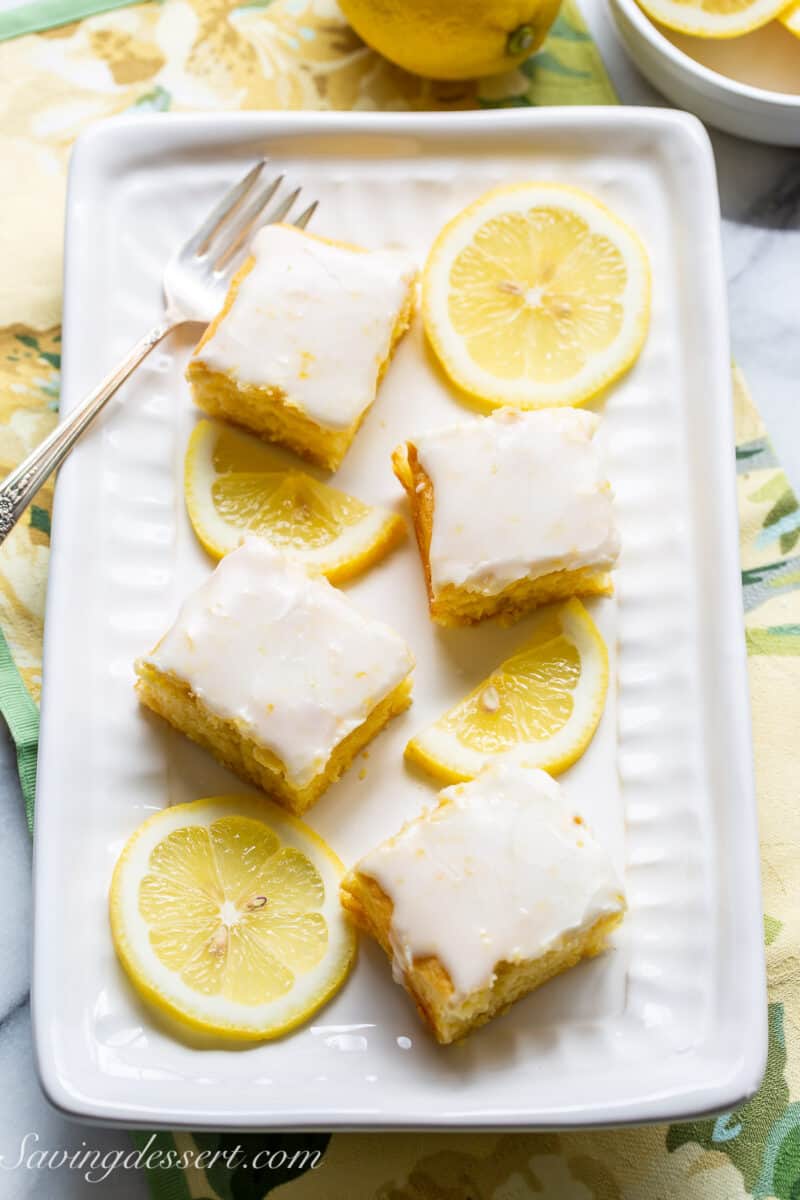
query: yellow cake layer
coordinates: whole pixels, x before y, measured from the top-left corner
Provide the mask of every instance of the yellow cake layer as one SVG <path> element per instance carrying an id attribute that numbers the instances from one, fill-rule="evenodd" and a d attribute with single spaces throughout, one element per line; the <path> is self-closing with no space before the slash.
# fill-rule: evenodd
<path id="1" fill-rule="evenodd" d="M 448 626 L 473 624 L 491 617 L 497 617 L 508 623 L 518 620 L 537 607 L 574 596 L 613 595 L 612 576 L 606 571 L 588 567 L 552 572 L 533 579 L 525 578 L 513 582 L 496 595 L 487 595 L 470 589 L 447 585 L 430 602 L 431 615 L 438 624 Z"/>
<path id="2" fill-rule="evenodd" d="M 284 445 L 309 461 L 331 471 L 339 467 L 371 405 L 367 407 L 355 422 L 342 431 L 320 426 L 289 400 L 281 389 L 249 385 L 244 381 L 237 381 L 224 372 L 213 371 L 199 359 L 202 351 L 232 307 L 242 281 L 253 267 L 255 259 L 250 256 L 233 278 L 223 308 L 207 328 L 190 361 L 186 374 L 191 385 L 194 403 L 212 416 L 230 420 L 250 430 L 266 440 Z M 416 278 L 411 283 L 394 325 L 388 354 L 380 364 L 376 381 L 376 393 L 400 340 L 411 324 L 416 304 Z M 350 250 L 361 251 L 360 247 L 350 246 Z"/>
<path id="3" fill-rule="evenodd" d="M 414 443 L 406 443 L 395 450 L 392 457 L 393 469 L 409 498 L 414 529 L 424 572 L 431 616 L 439 624 L 446 626 L 470 625 L 492 617 L 512 622 L 539 606 L 574 596 L 609 595 L 613 593 L 612 577 L 608 571 L 592 567 L 550 572 L 535 578 L 527 577 L 513 581 L 498 593 L 489 595 L 466 586 L 449 585 L 435 592 L 432 584 L 430 562 L 430 549 L 433 527 L 435 501 L 433 483 L 420 463 Z"/>
<path id="4" fill-rule="evenodd" d="M 623 912 L 602 916 L 586 931 L 564 934 L 555 948 L 538 957 L 514 963 L 502 962 L 496 964 L 494 983 L 471 993 L 459 1003 L 454 998 L 454 988 L 447 970 L 437 957 L 415 959 L 410 969 L 404 971 L 402 981 L 424 1021 L 441 1044 L 452 1043 L 508 1009 L 513 1003 L 585 958 L 596 956 L 604 950 L 609 935 L 622 920 Z M 340 892 L 342 904 L 356 924 L 379 943 L 389 959 L 393 961 L 390 932 L 393 907 L 391 900 L 375 880 L 357 871 L 349 871 L 343 879 Z"/>
<path id="5" fill-rule="evenodd" d="M 411 680 L 407 679 L 376 705 L 365 720 L 335 747 L 325 767 L 305 787 L 297 788 L 287 778 L 285 767 L 273 752 L 257 741 L 234 721 L 222 718 L 211 712 L 183 681 L 143 661 L 136 666 L 138 679 L 135 687 L 141 701 L 177 729 L 212 753 L 222 764 L 261 788 L 290 811 L 299 815 L 306 811 L 349 766 L 354 758 L 389 721 L 407 708 L 411 700 Z"/>

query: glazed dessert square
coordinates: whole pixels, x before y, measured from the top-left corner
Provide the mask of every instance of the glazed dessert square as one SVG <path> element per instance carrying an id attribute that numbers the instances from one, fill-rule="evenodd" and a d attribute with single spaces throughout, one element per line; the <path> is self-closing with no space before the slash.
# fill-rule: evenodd
<path id="1" fill-rule="evenodd" d="M 593 438 L 599 422 L 594 413 L 568 408 L 522 412 L 510 409 L 414 438 L 393 452 L 394 471 L 408 493 L 433 619 L 444 625 L 468 624 L 497 615 L 513 620 L 540 604 L 575 595 L 610 594 L 613 588 L 609 572 L 619 552 L 610 484 L 604 477 Z"/>
<path id="2" fill-rule="evenodd" d="M 295 813 L 302 813 L 341 775 L 356 755 L 390 719 L 410 704 L 413 657 L 403 640 L 388 627 L 361 614 L 345 596 L 321 577 L 312 576 L 262 539 L 250 537 L 221 561 L 211 576 L 186 599 L 175 623 L 150 654 L 136 662 L 137 690 L 141 701 L 193 740 L 210 750 L 220 762 L 259 786 Z"/>
<path id="3" fill-rule="evenodd" d="M 610 932 L 622 919 L 626 906 L 622 885 L 610 858 L 569 804 L 558 784 L 546 773 L 526 766 L 511 754 L 488 766 L 474 781 L 442 790 L 436 808 L 418 817 L 360 861 L 342 880 L 341 901 L 358 925 L 376 939 L 392 961 L 395 978 L 403 984 L 438 1041 L 446 1044 L 463 1037 L 551 978 L 604 949 Z"/>
<path id="4" fill-rule="evenodd" d="M 314 236 L 290 226 L 267 225 L 254 236 L 251 255 L 233 279 L 223 307 L 198 344 L 187 371 L 196 405 L 213 415 L 231 419 L 269 440 L 281 443 L 314 462 L 333 471 L 340 464 L 376 394 L 377 387 L 414 311 L 417 270 L 407 253 L 390 250 L 367 251 Z"/>

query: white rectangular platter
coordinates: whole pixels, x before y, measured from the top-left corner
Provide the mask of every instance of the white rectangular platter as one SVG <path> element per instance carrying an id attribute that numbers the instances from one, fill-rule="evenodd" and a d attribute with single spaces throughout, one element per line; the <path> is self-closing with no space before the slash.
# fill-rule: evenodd
<path id="1" fill-rule="evenodd" d="M 597 737 L 562 782 L 624 871 L 631 910 L 609 953 L 559 978 L 464 1043 L 440 1049 L 429 1038 L 375 946 L 365 945 L 346 987 L 309 1024 L 282 1040 L 240 1052 L 189 1046 L 162 1029 L 137 1000 L 115 960 L 105 910 L 112 865 L 129 835 L 154 810 L 172 803 L 245 788 L 207 755 L 136 706 L 131 665 L 169 625 L 184 594 L 211 570 L 184 513 L 181 482 L 184 448 L 196 418 L 182 374 L 197 328 L 163 343 L 68 460 L 57 487 L 48 605 L 36 837 L 34 1020 L 39 1073 L 50 1101 L 71 1115 L 130 1125 L 247 1128 L 553 1127 L 675 1118 L 732 1107 L 757 1087 L 765 1064 L 766 1032 L 758 861 L 739 580 L 728 340 L 715 175 L 709 143 L 699 123 L 683 114 L 646 110 L 566 109 L 453 115 L 258 114 L 127 118 L 95 127 L 74 150 L 67 225 L 63 412 L 68 411 L 159 314 L 162 264 L 225 188 L 262 154 L 320 204 L 315 231 L 369 246 L 407 246 L 422 262 L 436 232 L 459 208 L 500 182 L 551 179 L 588 188 L 635 227 L 648 245 L 653 269 L 652 329 L 636 368 L 596 405 L 623 543 L 616 597 L 590 606 L 610 646 L 616 681 Z M 402 764 L 404 743 L 524 640 L 527 626 L 441 631 L 430 625 L 413 538 L 348 590 L 365 611 L 382 616 L 408 639 L 417 657 L 415 703 L 308 815 L 348 864 L 433 799 L 435 787 Z M 336 483 L 369 501 L 404 507 L 389 453 L 405 436 L 472 416 L 450 392 L 427 352 L 418 322 L 404 342 Z"/>

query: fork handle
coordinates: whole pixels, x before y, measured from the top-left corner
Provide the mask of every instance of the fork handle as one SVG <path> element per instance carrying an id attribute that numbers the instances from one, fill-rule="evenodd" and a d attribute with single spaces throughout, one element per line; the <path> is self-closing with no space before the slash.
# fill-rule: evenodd
<path id="1" fill-rule="evenodd" d="M 60 466 L 82 434 L 132 372 L 178 323 L 173 319 L 165 318 L 137 342 L 125 358 L 69 414 L 0 485 L 0 544 L 4 541 L 29 503 L 54 471 Z"/>

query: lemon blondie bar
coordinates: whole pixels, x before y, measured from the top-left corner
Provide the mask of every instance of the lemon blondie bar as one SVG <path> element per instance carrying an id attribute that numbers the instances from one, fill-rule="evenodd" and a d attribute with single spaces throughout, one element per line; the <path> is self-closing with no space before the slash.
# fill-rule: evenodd
<path id="1" fill-rule="evenodd" d="M 603 475 L 598 452 L 593 441 L 599 418 L 588 411 L 565 408 L 526 412 L 510 409 L 420 436 L 399 446 L 393 454 L 394 471 L 408 494 L 433 619 L 444 625 L 469 624 L 497 615 L 513 620 L 540 604 L 576 595 L 609 594 L 613 589 L 610 573 L 619 551 L 610 485 Z"/>
<path id="2" fill-rule="evenodd" d="M 196 405 L 213 415 L 231 419 L 269 440 L 278 442 L 331 471 L 339 465 L 372 402 L 395 347 L 410 323 L 415 304 L 417 269 L 407 253 L 391 250 L 369 251 L 317 237 L 291 226 L 267 225 L 254 236 L 251 255 L 233 279 L 223 307 L 195 349 L 187 371 Z"/>
<path id="3" fill-rule="evenodd" d="M 220 762 L 255 783 L 296 814 L 302 813 L 338 778 L 365 744 L 410 703 L 412 655 L 402 638 L 386 626 L 361 614 L 346 596 L 321 577 L 314 576 L 259 537 L 249 537 L 219 563 L 212 575 L 186 599 L 176 621 L 150 654 L 136 662 L 137 690 L 142 702 L 196 742 L 210 750 Z"/>
<path id="4" fill-rule="evenodd" d="M 394 975 L 409 992 L 421 1016 L 440 1043 L 447 1044 L 475 1029 L 551 978 L 604 949 L 610 932 L 622 921 L 626 906 L 622 885 L 610 857 L 567 802 L 558 784 L 544 772 L 525 766 L 519 756 L 508 755 L 485 769 L 474 781 L 442 790 L 437 807 L 421 815 L 357 863 L 341 882 L 341 902 L 356 924 L 376 938 L 392 962 Z"/>

